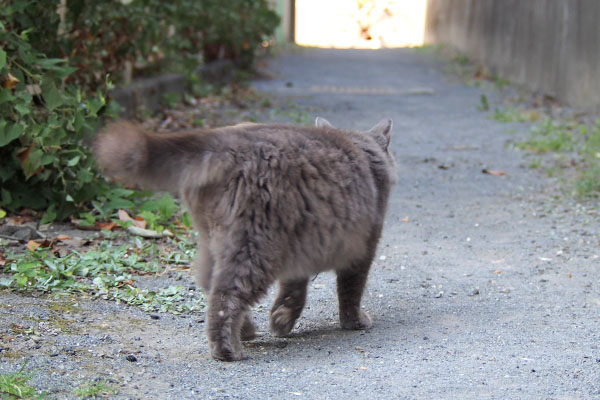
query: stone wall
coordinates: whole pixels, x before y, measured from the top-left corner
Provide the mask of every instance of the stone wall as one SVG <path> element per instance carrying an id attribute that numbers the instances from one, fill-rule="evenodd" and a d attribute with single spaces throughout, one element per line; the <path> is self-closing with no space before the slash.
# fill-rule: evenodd
<path id="1" fill-rule="evenodd" d="M 449 43 L 474 60 L 486 66 L 491 72 L 539 92 L 553 96 L 577 108 L 597 111 L 600 107 L 600 1 L 596 0 L 427 0 L 425 43 Z"/>

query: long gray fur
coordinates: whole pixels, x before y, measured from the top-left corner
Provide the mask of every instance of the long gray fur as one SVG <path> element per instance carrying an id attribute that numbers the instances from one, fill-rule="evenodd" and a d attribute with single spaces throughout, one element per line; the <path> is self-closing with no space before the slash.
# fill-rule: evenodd
<path id="1" fill-rule="evenodd" d="M 271 309 L 271 329 L 277 335 L 285 336 L 290 333 L 304 306 L 308 279 L 319 272 L 333 269 L 337 274 L 340 324 L 345 329 L 365 329 L 371 326 L 371 319 L 359 306 L 370 266 L 380 237 L 390 189 L 395 180 L 395 162 L 388 150 L 392 120 L 383 120 L 367 132 L 337 130 L 323 118 L 317 118 L 315 127 L 294 126 L 275 124 L 243 124 L 219 128 L 164 134 L 146 133 L 138 124 L 119 122 L 109 125 L 99 135 L 93 148 L 99 163 L 109 177 L 130 185 L 179 194 L 192 216 L 199 240 L 195 269 L 197 280 L 208 296 L 207 331 L 211 354 L 216 359 L 229 361 L 242 359 L 242 341 L 254 337 L 255 330 L 249 307 L 256 303 L 276 279 L 279 283 L 279 293 Z"/>

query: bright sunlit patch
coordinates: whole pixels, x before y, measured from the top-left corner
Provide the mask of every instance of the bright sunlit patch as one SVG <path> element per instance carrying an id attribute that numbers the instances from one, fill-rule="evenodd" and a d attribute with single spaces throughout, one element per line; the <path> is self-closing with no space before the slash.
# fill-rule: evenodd
<path id="1" fill-rule="evenodd" d="M 365 48 L 374 49 L 384 47 L 406 47 L 419 46 L 423 43 L 426 0 L 296 0 L 295 40 L 297 44 L 307 46 L 345 48 Z"/>

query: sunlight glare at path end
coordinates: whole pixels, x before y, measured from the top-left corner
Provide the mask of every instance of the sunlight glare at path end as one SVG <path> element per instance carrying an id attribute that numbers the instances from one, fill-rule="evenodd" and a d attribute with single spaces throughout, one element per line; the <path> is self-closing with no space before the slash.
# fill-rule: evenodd
<path id="1" fill-rule="evenodd" d="M 352 48 L 375 49 L 385 47 L 411 47 L 423 45 L 424 27 L 427 0 L 296 0 L 296 10 L 295 33 L 296 43 L 303 46 L 343 48 Z"/>

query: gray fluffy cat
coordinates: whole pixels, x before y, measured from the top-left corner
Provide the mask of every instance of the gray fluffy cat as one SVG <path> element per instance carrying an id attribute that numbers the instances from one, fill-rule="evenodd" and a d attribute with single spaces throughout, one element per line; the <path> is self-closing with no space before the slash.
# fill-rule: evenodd
<path id="1" fill-rule="evenodd" d="M 146 133 L 139 125 L 123 122 L 111 124 L 100 133 L 94 145 L 94 150 L 100 166 L 115 180 L 149 189 L 164 190 L 179 194 L 192 216 L 199 235 L 195 277 L 208 297 L 207 334 L 212 356 L 216 359 L 229 361 L 242 359 L 242 340 L 252 339 L 256 333 L 249 310 L 276 279 L 279 283 L 279 292 L 271 309 L 270 322 L 273 333 L 282 337 L 290 333 L 304 306 L 309 278 L 322 271 L 333 270 L 337 273 L 340 325 L 346 329 L 365 329 L 371 327 L 371 318 L 359 307 L 369 270 L 381 232 L 390 188 L 395 179 L 395 163 L 388 149 L 392 120 L 383 120 L 367 132 L 337 130 L 323 118 L 317 118 L 316 127 L 304 127 L 275 124 L 242 124 L 226 127 L 165 134 Z"/>

